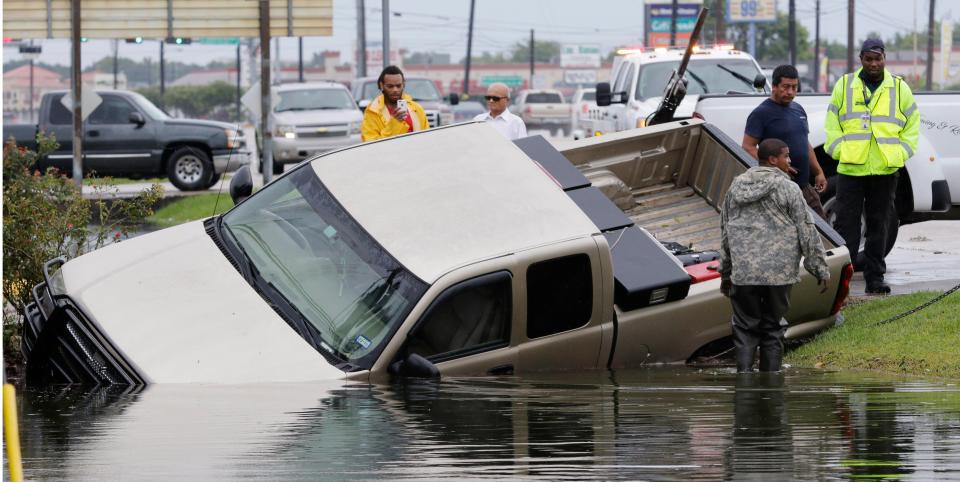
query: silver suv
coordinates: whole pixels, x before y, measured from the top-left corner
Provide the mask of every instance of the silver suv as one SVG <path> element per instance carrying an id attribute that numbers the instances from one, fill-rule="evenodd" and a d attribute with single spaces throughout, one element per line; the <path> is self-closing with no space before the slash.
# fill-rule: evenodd
<path id="1" fill-rule="evenodd" d="M 348 89 L 341 84 L 330 82 L 284 84 L 273 87 L 274 106 L 268 121 L 273 134 L 273 170 L 275 174 L 283 173 L 284 164 L 296 163 L 317 154 L 360 143 L 360 127 L 363 115 L 358 112 Z"/>
<path id="2" fill-rule="evenodd" d="M 424 110 L 430 127 L 432 128 L 453 123 L 453 112 L 431 79 L 419 77 L 404 77 L 404 92 L 412 97 Z M 369 103 L 381 93 L 377 83 L 377 77 L 355 79 L 353 86 L 353 96 L 361 112 L 366 108 Z"/>

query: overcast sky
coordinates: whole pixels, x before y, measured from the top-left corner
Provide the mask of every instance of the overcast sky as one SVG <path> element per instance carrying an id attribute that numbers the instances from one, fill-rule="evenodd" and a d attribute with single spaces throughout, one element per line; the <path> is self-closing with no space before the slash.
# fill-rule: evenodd
<path id="1" fill-rule="evenodd" d="M 515 42 L 527 40 L 531 28 L 535 29 L 537 39 L 554 40 L 563 43 L 599 43 L 603 52 L 618 46 L 641 43 L 643 34 L 643 3 L 634 0 L 476 0 L 473 50 L 477 56 L 485 51 L 496 52 L 507 51 Z M 391 0 L 389 6 L 394 15 L 390 19 L 392 46 L 415 51 L 434 51 L 450 54 L 453 62 L 465 57 L 470 0 Z M 867 32 L 879 31 L 890 37 L 895 32 L 912 32 L 915 20 L 923 31 L 927 21 L 929 0 L 857 0 L 855 38 L 862 38 Z M 330 37 L 309 37 L 304 39 L 304 58 L 309 59 L 315 51 L 340 49 L 344 61 L 352 61 L 356 40 L 356 0 L 334 0 L 334 35 Z M 212 60 L 234 60 L 235 48 L 227 46 L 166 46 L 165 60 L 205 64 Z M 821 0 L 821 37 L 846 42 L 847 0 Z M 40 62 L 68 65 L 70 48 L 68 40 L 42 40 L 43 50 Z M 367 42 L 378 42 L 381 38 L 381 1 L 367 0 Z M 85 67 L 112 53 L 108 40 L 92 40 L 83 45 L 82 62 Z M 120 43 L 120 55 L 138 60 L 148 57 L 158 59 L 157 41 L 141 45 Z M 796 0 L 798 20 L 813 34 L 815 22 L 815 0 Z M 952 20 L 960 18 L 960 0 L 941 0 L 936 3 L 935 18 Z M 280 39 L 280 55 L 284 61 L 297 61 L 297 39 Z M 15 49 L 3 48 L 4 61 L 20 58 Z M 788 0 L 778 0 L 778 9 L 786 11 Z"/>

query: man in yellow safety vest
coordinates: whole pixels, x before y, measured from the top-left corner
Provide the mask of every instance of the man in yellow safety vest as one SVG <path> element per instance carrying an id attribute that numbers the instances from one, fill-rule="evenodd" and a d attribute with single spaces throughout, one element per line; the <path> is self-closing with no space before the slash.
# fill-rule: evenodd
<path id="1" fill-rule="evenodd" d="M 901 78 L 891 75 L 885 68 L 884 44 L 878 39 L 868 39 L 863 42 L 860 54 L 862 68 L 839 79 L 834 87 L 825 122 L 826 137 L 825 151 L 838 161 L 834 227 L 843 238 L 858 269 L 863 270 L 867 294 L 887 294 L 891 288 L 884 282 L 886 246 L 889 222 L 896 228 L 894 204 L 899 170 L 918 148 L 920 116 L 910 88 Z M 862 215 L 866 224 L 863 255 L 859 260 L 857 255 L 860 244 Z"/>

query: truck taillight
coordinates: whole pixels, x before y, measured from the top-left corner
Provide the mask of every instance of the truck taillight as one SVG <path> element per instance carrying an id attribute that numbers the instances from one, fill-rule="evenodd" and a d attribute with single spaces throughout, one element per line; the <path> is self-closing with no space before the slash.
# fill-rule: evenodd
<path id="1" fill-rule="evenodd" d="M 701 113 L 697 112 L 693 112 L 692 117 L 695 118 L 703 120 L 705 120 L 705 118 Z"/>
<path id="2" fill-rule="evenodd" d="M 527 107 L 526 105 L 524 112 L 527 114 L 531 114 L 532 112 L 532 107 L 528 105 Z"/>
<path id="3" fill-rule="evenodd" d="M 848 296 L 850 289 L 850 284 L 854 271 L 853 265 L 849 263 L 844 265 L 841 271 L 841 276 L 839 281 L 837 294 L 830 314 L 834 315 L 840 311 L 847 296 Z"/>

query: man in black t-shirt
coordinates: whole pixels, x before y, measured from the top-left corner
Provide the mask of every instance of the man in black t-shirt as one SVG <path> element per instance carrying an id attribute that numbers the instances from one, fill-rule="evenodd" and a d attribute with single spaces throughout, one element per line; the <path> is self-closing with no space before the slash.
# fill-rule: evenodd
<path id="1" fill-rule="evenodd" d="M 766 139 L 774 138 L 782 140 L 789 146 L 793 180 L 799 185 L 809 206 L 822 217 L 826 218 L 818 196 L 827 186 L 826 179 L 808 139 L 809 129 L 806 113 L 802 106 L 793 101 L 799 89 L 799 74 L 793 65 L 780 65 L 774 71 L 772 77 L 773 87 L 770 98 L 765 100 L 751 112 L 746 123 L 742 147 L 756 159 L 759 143 Z M 812 188 L 810 182 L 811 172 L 815 178 Z"/>

